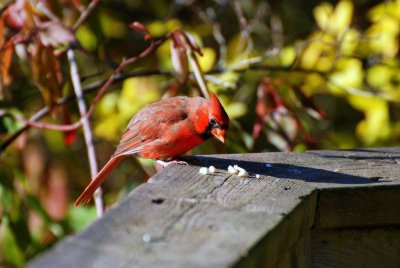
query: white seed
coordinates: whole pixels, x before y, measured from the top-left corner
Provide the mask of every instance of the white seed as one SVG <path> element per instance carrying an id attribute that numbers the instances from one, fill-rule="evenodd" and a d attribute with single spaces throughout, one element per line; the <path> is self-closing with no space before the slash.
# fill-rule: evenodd
<path id="1" fill-rule="evenodd" d="M 241 170 L 238 174 L 239 177 L 247 177 L 249 175 L 247 171 L 243 169 L 244 170 Z"/>
<path id="2" fill-rule="evenodd" d="M 199 174 L 207 175 L 208 173 L 208 168 L 206 167 L 201 167 L 199 170 Z"/>
<path id="3" fill-rule="evenodd" d="M 151 242 L 152 238 L 150 234 L 144 234 L 142 238 L 145 243 L 147 243 Z"/>
<path id="4" fill-rule="evenodd" d="M 231 174 L 237 174 L 239 171 L 230 165 L 228 168 L 228 172 Z"/>
<path id="5" fill-rule="evenodd" d="M 209 166 L 208 168 L 208 172 L 211 174 L 215 173 L 216 170 L 214 166 Z"/>
<path id="6" fill-rule="evenodd" d="M 261 175 L 257 174 L 254 176 L 258 179 L 261 177 L 259 176 Z"/>
<path id="7" fill-rule="evenodd" d="M 236 165 L 233 167 L 237 170 L 238 170 L 239 173 L 245 171 L 246 171 L 246 170 Z"/>

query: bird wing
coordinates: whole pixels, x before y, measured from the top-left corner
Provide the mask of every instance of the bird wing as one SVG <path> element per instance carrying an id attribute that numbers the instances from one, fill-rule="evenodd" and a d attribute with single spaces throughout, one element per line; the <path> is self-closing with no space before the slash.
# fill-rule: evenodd
<path id="1" fill-rule="evenodd" d="M 175 97 L 173 98 L 164 100 L 147 105 L 134 116 L 129 123 L 128 126 L 122 135 L 121 140 L 113 156 L 138 154 L 144 146 L 148 145 L 158 139 L 165 131 L 167 127 L 187 119 L 186 105 L 188 101 L 188 97 Z"/>

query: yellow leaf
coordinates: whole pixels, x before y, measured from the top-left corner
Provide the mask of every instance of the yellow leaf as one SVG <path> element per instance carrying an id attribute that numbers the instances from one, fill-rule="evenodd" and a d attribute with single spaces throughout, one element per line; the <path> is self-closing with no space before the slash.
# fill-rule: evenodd
<path id="1" fill-rule="evenodd" d="M 178 28 L 181 28 L 182 27 L 182 23 L 177 19 L 171 19 L 166 22 L 166 27 L 168 31 L 169 32 Z"/>
<path id="2" fill-rule="evenodd" d="M 202 48 L 203 56 L 199 56 L 198 59 L 200 66 L 204 73 L 205 72 L 211 70 L 215 63 L 216 55 L 215 51 L 211 48 L 205 47 L 207 48 Z"/>
<path id="3" fill-rule="evenodd" d="M 396 1 L 385 1 L 380 4 L 369 10 L 368 15 L 369 19 L 373 22 L 377 22 L 378 21 L 383 17 L 389 15 L 399 20 L 400 18 L 400 1 L 398 0 Z"/>
<path id="4" fill-rule="evenodd" d="M 99 137 L 103 138 L 110 141 L 115 140 L 118 135 L 120 130 L 121 124 L 119 117 L 114 114 L 109 114 L 109 116 L 107 117 L 102 117 L 100 121 L 99 119 L 97 124 L 94 129 L 94 133 Z"/>
<path id="5" fill-rule="evenodd" d="M 146 24 L 147 28 L 152 36 L 160 36 L 164 35 L 168 33 L 168 29 L 166 24 L 164 22 L 160 21 L 154 21 L 147 25 Z"/>
<path id="6" fill-rule="evenodd" d="M 116 38 L 120 39 L 125 37 L 128 29 L 128 26 L 117 18 L 117 16 L 116 16 L 110 12 L 106 11 L 102 11 L 99 17 L 100 26 L 104 35 L 109 38 Z"/>
<path id="7" fill-rule="evenodd" d="M 239 118 L 247 113 L 247 107 L 244 103 L 240 102 L 232 102 L 232 103 L 225 105 L 224 106 L 226 110 L 226 111 L 231 119 Z"/>
<path id="8" fill-rule="evenodd" d="M 117 104 L 119 96 L 119 94 L 115 92 L 113 92 L 105 95 L 98 104 L 96 108 L 96 112 L 98 112 L 100 116 L 106 116 L 117 112 Z"/>
<path id="9" fill-rule="evenodd" d="M 345 87 L 359 87 L 363 84 L 364 75 L 362 63 L 359 59 L 349 58 L 342 58 L 337 61 L 335 68 L 335 72 L 328 79 L 335 85 Z"/>
<path id="10" fill-rule="evenodd" d="M 320 29 L 326 32 L 333 34 L 338 37 L 341 37 L 350 26 L 353 14 L 353 5 L 351 1 L 342 0 L 337 4 L 335 8 L 329 3 L 323 3 L 314 9 L 314 16 L 318 25 Z"/>
<path id="11" fill-rule="evenodd" d="M 343 0 L 345 1 L 340 1 L 335 8 L 332 18 L 331 25 L 333 33 L 334 32 L 341 36 L 350 26 L 353 14 L 353 3 L 350 1 Z"/>
<path id="12" fill-rule="evenodd" d="M 320 29 L 325 30 L 329 27 L 330 21 L 330 15 L 331 17 L 333 10 L 333 5 L 327 2 L 324 2 L 315 8 L 313 12 L 314 14 L 315 19 Z"/>
<path id="13" fill-rule="evenodd" d="M 336 57 L 337 51 L 337 47 L 333 44 L 334 40 L 332 35 L 327 34 L 317 33 L 312 35 L 310 39 L 312 41 L 301 53 L 300 65 L 306 69 L 312 69 L 324 72 L 331 70 L 333 66 Z"/>
<path id="14" fill-rule="evenodd" d="M 293 47 L 288 46 L 288 47 L 283 48 L 279 56 L 280 57 L 280 61 L 282 65 L 287 66 L 292 65 L 296 59 L 297 55 L 295 48 Z"/>
<path id="15" fill-rule="evenodd" d="M 123 86 L 120 97 L 118 103 L 119 116 L 121 116 L 122 121 L 127 121 L 140 109 L 144 106 L 152 102 L 159 100 L 160 96 L 160 87 L 159 82 L 156 78 L 152 77 L 135 77 L 124 80 Z"/>
<path id="16" fill-rule="evenodd" d="M 341 53 L 344 54 L 349 55 L 354 54 L 354 51 L 358 48 L 359 44 L 360 33 L 355 29 L 350 28 L 346 33 L 343 38 L 343 40 L 341 46 Z"/>
<path id="17" fill-rule="evenodd" d="M 310 96 L 316 93 L 321 92 L 326 92 L 326 82 L 320 75 L 316 74 L 311 74 L 309 75 L 308 75 L 303 79 L 304 81 L 303 85 L 301 87 L 302 92 L 308 96 Z"/>
<path id="18" fill-rule="evenodd" d="M 86 49 L 91 51 L 96 49 L 98 41 L 96 35 L 85 25 L 81 25 L 76 32 L 76 36 L 82 46 Z"/>
<path id="19" fill-rule="evenodd" d="M 377 142 L 389 138 L 391 132 L 389 110 L 388 103 L 384 100 L 377 98 L 370 98 L 358 96 L 348 96 L 349 103 L 356 109 L 364 112 L 365 119 L 359 122 L 356 128 L 356 133 L 359 138 L 367 145 L 372 145 Z"/>
<path id="20" fill-rule="evenodd" d="M 393 74 L 394 69 L 388 66 L 382 65 L 377 65 L 370 67 L 367 71 L 367 81 L 371 86 L 375 88 L 382 89 L 386 86 L 391 83 L 391 81 Z"/>
<path id="21" fill-rule="evenodd" d="M 400 29 L 399 21 L 389 16 L 385 16 L 378 21 L 371 25 L 371 26 L 366 32 L 366 36 L 370 39 L 369 46 L 374 53 L 378 53 L 382 54 L 387 57 L 392 58 L 396 57 L 397 53 L 399 49 L 398 37 Z"/>

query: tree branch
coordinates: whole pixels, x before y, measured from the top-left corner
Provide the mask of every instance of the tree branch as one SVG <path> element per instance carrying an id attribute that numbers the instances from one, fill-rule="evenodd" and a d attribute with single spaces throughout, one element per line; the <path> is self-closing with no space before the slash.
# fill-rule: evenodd
<path id="1" fill-rule="evenodd" d="M 98 169 L 95 150 L 93 142 L 93 135 L 88 117 L 84 116 L 87 114 L 87 110 L 81 85 L 80 78 L 74 52 L 72 48 L 68 48 L 67 55 L 70 66 L 70 71 L 72 82 L 76 97 L 81 117 L 80 121 L 82 124 L 88 157 L 90 168 L 92 181 L 96 176 L 99 170 Z M 102 216 L 104 212 L 104 208 L 103 203 L 101 186 L 95 192 L 93 197 L 95 202 L 98 217 Z"/>

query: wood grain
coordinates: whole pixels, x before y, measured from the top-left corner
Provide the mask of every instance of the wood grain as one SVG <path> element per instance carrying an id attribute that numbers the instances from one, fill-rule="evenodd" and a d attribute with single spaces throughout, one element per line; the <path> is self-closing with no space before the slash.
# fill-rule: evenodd
<path id="1" fill-rule="evenodd" d="M 313 151 L 305 153 L 273 153 L 187 157 L 190 166 L 175 165 L 169 166 L 133 191 L 119 203 L 107 211 L 106 215 L 78 234 L 61 242 L 52 249 L 30 262 L 27 267 L 230 267 L 309 267 L 311 262 L 314 266 L 324 254 L 323 243 L 310 230 L 323 230 L 328 233 L 336 228 L 380 228 L 399 225 L 400 148 L 384 148 L 380 149 L 332 151 Z M 226 167 L 237 163 L 251 174 L 247 179 L 228 174 Z M 216 174 L 202 175 L 198 173 L 200 166 L 213 165 L 218 168 Z M 399 245 L 393 242 L 397 250 Z M 261 174 L 257 179 L 254 174 Z M 388 246 L 390 242 L 382 244 Z"/>
<path id="2" fill-rule="evenodd" d="M 351 268 L 400 267 L 400 228 L 376 228 L 372 229 L 323 230 L 316 230 L 311 233 L 312 241 L 312 267 L 344 267 Z"/>

